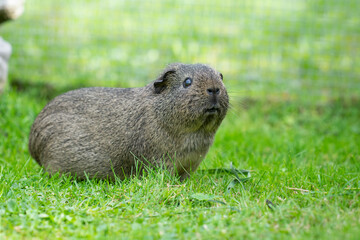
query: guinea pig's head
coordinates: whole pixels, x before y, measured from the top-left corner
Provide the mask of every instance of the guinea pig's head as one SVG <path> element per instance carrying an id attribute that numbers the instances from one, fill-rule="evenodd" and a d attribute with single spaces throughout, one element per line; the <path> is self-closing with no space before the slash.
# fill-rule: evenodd
<path id="1" fill-rule="evenodd" d="M 211 133 L 215 132 L 226 115 L 229 105 L 229 98 L 223 80 L 223 75 L 209 66 L 202 64 L 186 64 L 176 63 L 168 66 L 155 81 L 151 83 L 151 88 L 155 97 L 154 106 L 157 118 L 163 121 L 162 125 L 168 128 L 184 132 L 192 132 L 201 131 Z"/>

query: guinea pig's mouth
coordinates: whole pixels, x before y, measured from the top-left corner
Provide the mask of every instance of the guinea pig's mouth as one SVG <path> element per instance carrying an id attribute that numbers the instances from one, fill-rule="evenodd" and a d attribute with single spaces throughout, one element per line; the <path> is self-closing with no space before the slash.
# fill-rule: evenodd
<path id="1" fill-rule="evenodd" d="M 218 107 L 213 107 L 205 109 L 205 113 L 210 115 L 219 114 L 220 112 L 220 108 Z"/>

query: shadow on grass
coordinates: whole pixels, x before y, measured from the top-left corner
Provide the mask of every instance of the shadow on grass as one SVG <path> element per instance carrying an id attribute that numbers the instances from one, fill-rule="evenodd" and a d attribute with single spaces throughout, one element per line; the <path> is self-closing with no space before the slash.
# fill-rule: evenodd
<path id="1" fill-rule="evenodd" d="M 24 80 L 20 79 L 12 79 L 10 82 L 10 87 L 16 91 L 21 93 L 25 93 L 35 98 L 42 99 L 44 99 L 48 101 L 59 95 L 68 91 L 69 91 L 80 88 L 89 87 L 89 84 L 83 83 L 71 84 L 73 85 L 58 86 L 54 84 L 41 82 L 37 83 Z"/>

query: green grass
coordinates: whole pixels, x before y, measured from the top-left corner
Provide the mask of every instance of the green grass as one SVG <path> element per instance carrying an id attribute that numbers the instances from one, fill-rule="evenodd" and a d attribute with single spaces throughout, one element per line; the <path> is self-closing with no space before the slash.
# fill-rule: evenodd
<path id="1" fill-rule="evenodd" d="M 360 39 L 358 10 L 360 5 L 357 1 L 296 1 L 290 4 L 286 1 L 199 1 L 192 3 L 154 1 L 150 3 L 111 1 L 39 1 L 27 1 L 26 13 L 18 20 L 1 27 L 0 34 L 13 45 L 8 87 L 0 97 L 0 239 L 53 239 L 76 238 L 105 239 L 357 239 L 360 234 L 360 64 L 358 43 Z M 26 146 L 31 125 L 37 114 L 49 99 L 67 90 L 84 86 L 141 86 L 153 79 L 165 64 L 174 61 L 210 63 L 223 73 L 231 96 L 231 110 L 218 131 L 214 144 L 197 172 L 188 180 L 181 182 L 162 171 L 151 172 L 148 176 L 110 183 L 105 181 L 74 181 L 66 177 L 49 178 L 30 156 Z M 212 174 L 208 169 L 230 168 L 231 164 L 236 168 L 251 170 L 251 179 L 240 184 L 233 184 L 234 175 L 223 173 Z"/>

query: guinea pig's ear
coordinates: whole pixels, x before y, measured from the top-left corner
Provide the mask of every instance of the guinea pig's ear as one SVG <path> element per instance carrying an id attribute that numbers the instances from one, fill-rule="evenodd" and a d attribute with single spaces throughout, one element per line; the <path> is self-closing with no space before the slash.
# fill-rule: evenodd
<path id="1" fill-rule="evenodd" d="M 168 81 L 172 74 L 174 74 L 176 71 L 172 69 L 166 71 L 162 74 L 160 76 L 157 80 L 154 81 L 154 85 L 155 93 L 159 94 L 160 93 L 165 89 L 168 83 Z"/>

